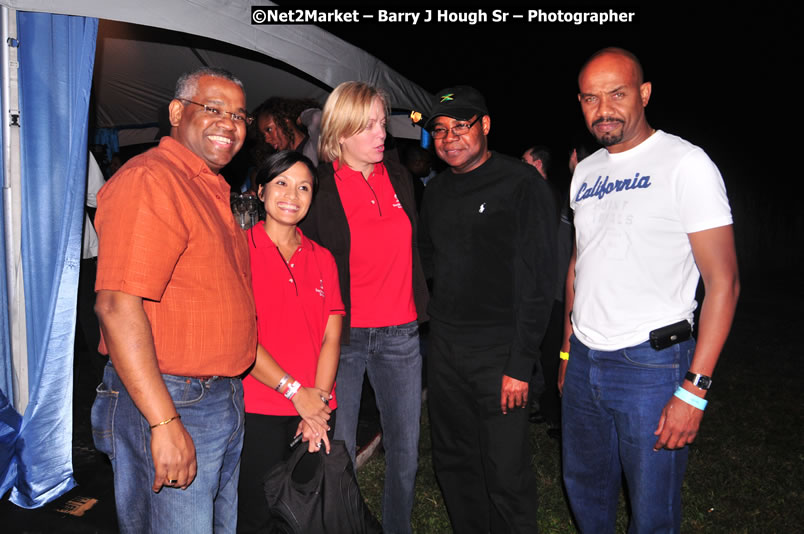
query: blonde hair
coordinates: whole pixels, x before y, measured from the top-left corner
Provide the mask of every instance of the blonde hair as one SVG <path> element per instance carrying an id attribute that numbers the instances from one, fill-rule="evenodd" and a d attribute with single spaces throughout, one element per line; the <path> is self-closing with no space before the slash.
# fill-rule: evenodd
<path id="1" fill-rule="evenodd" d="M 363 130 L 369 121 L 371 107 L 375 98 L 379 98 L 387 116 L 389 99 L 386 93 L 381 89 L 364 82 L 352 81 L 342 83 L 335 88 L 324 105 L 321 120 L 321 130 L 319 142 L 319 160 L 331 162 L 342 158 L 340 140 L 353 136 Z"/>

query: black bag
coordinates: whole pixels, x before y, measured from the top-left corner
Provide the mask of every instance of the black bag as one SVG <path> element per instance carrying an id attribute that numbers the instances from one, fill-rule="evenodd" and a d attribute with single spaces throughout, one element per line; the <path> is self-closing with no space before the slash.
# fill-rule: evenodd
<path id="1" fill-rule="evenodd" d="M 326 454 L 322 446 L 320 453 L 308 453 L 306 444 L 299 445 L 286 462 L 281 462 L 271 469 L 265 477 L 265 493 L 271 514 L 272 524 L 271 532 L 275 534 L 382 534 L 381 526 L 366 505 L 360 492 L 350 458 L 342 440 L 332 440 L 330 455 Z"/>

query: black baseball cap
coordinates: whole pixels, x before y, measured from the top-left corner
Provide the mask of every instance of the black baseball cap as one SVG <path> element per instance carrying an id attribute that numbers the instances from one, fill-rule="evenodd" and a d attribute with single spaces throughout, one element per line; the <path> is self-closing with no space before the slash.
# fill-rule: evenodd
<path id="1" fill-rule="evenodd" d="M 468 120 L 477 115 L 488 115 L 488 111 L 486 105 L 485 100 L 482 94 L 474 88 L 467 86 L 454 86 L 442 90 L 437 93 L 427 121 L 423 127 L 428 130 L 432 125 L 433 121 L 439 116 L 446 116 L 458 120 Z"/>

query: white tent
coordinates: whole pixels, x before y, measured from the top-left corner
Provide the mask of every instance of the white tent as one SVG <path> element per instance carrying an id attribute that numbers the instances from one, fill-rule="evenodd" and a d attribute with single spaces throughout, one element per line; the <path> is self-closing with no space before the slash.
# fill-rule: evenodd
<path id="1" fill-rule="evenodd" d="M 176 79 L 180 73 L 202 65 L 221 66 L 229 70 L 242 80 L 247 91 L 248 108 L 253 109 L 268 97 L 311 98 L 323 103 L 332 87 L 344 80 L 325 77 L 334 74 L 329 57 L 321 56 L 315 66 L 324 68 L 311 75 L 296 68 L 296 60 L 289 65 L 259 52 L 193 34 L 109 20 L 99 22 L 93 91 L 94 105 L 93 126 L 97 128 L 114 128 L 119 132 L 121 146 L 153 140 L 159 120 L 166 121 L 166 106 L 172 97 Z M 403 79 L 374 60 L 370 72 L 363 74 L 348 74 L 344 68 L 343 76 L 364 76 L 360 79 L 392 80 L 393 84 L 383 83 L 392 95 L 392 107 L 407 109 L 421 109 L 428 96 L 417 86 Z M 392 123 L 391 132 L 398 137 L 418 138 L 421 131 L 403 116 Z M 365 53 L 346 44 L 341 61 L 356 69 L 366 64 Z M 309 25 L 306 30 L 321 37 L 332 37 Z M 306 47 L 307 53 L 318 54 L 318 50 Z M 268 27 L 271 33 L 279 29 Z"/>
<path id="2" fill-rule="evenodd" d="M 429 108 L 430 95 L 416 84 L 406 79 L 366 52 L 317 27 L 309 25 L 251 25 L 250 7 L 254 4 L 245 0 L 173 0 L 134 2 L 129 0 L 2 0 L 2 4 L 18 10 L 35 11 L 85 16 L 132 23 L 182 32 L 191 36 L 207 37 L 267 56 L 291 66 L 327 87 L 333 87 L 346 80 L 362 80 L 381 86 L 390 94 L 393 107 L 424 110 Z M 187 53 L 196 55 L 197 59 L 216 63 L 231 60 L 212 50 L 194 50 L 187 46 Z M 166 57 L 152 56 L 147 58 L 150 77 L 166 66 Z M 257 69 L 252 77 L 243 81 L 258 80 L 261 75 Z M 244 68 L 253 68 L 257 62 L 242 63 Z M 229 70 L 239 70 L 236 65 Z M 284 85 L 287 77 L 282 75 Z"/>

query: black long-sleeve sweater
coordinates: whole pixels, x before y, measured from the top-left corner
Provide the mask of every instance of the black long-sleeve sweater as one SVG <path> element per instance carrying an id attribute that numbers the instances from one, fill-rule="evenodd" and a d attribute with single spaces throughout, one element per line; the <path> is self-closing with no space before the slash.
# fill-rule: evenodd
<path id="1" fill-rule="evenodd" d="M 493 152 L 491 157 L 478 168 L 464 174 L 455 174 L 449 168 L 427 183 L 420 217 L 419 248 L 426 276 L 433 281 L 432 296 L 428 310 L 431 320 L 438 323 L 444 333 L 469 343 L 488 344 L 511 343 L 511 350 L 504 374 L 527 382 L 540 353 L 539 348 L 550 315 L 555 292 L 556 264 L 556 219 L 553 198 L 548 186 L 533 168 L 505 155 Z"/>

